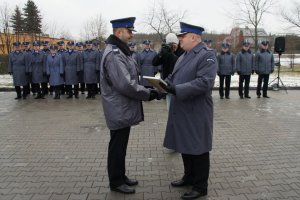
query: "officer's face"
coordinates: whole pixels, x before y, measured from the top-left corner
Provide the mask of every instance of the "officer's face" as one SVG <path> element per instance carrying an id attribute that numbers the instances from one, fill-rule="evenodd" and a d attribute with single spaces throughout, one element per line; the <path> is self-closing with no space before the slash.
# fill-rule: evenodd
<path id="1" fill-rule="evenodd" d="M 133 37 L 133 32 L 130 30 L 126 28 L 120 28 L 117 32 L 117 37 L 122 41 L 127 44 Z"/>
<path id="2" fill-rule="evenodd" d="M 248 51 L 250 46 L 249 45 L 247 46 L 244 45 L 243 48 L 245 51 Z"/>
<path id="3" fill-rule="evenodd" d="M 36 52 L 37 51 L 39 50 L 39 46 L 33 46 L 33 48 Z"/>
<path id="4" fill-rule="evenodd" d="M 74 46 L 72 45 L 68 45 L 68 49 L 73 50 L 74 48 Z"/>
<path id="5" fill-rule="evenodd" d="M 201 41 L 199 36 L 195 36 L 197 35 L 192 33 L 187 33 L 185 34 L 178 37 L 178 38 L 180 42 L 181 48 L 186 51 L 189 51 L 193 49 L 199 42 L 200 41 Z"/>
<path id="6" fill-rule="evenodd" d="M 261 45 L 262 49 L 268 49 L 268 44 L 264 45 L 263 44 Z"/>

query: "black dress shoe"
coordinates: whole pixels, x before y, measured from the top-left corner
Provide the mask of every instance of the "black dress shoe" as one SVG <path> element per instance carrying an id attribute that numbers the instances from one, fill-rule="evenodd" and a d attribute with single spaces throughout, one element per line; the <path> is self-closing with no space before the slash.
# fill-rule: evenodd
<path id="1" fill-rule="evenodd" d="M 252 97 L 248 96 L 246 96 L 244 97 L 250 99 Z"/>
<path id="2" fill-rule="evenodd" d="M 183 199 L 189 199 L 187 200 L 192 199 L 196 199 L 200 197 L 205 196 L 207 195 L 207 191 L 200 192 L 192 190 L 193 191 L 189 192 L 183 193 L 185 194 L 180 197 Z"/>
<path id="3" fill-rule="evenodd" d="M 178 180 L 171 182 L 171 185 L 174 187 L 181 187 L 189 185 L 190 184 L 182 179 L 181 179 L 179 180 Z"/>
<path id="4" fill-rule="evenodd" d="M 125 181 L 125 184 L 129 186 L 133 186 L 138 185 L 138 181 L 133 179 L 128 179 L 128 177 Z"/>
<path id="5" fill-rule="evenodd" d="M 260 98 L 261 96 L 262 95 L 257 95 L 257 98 Z"/>
<path id="6" fill-rule="evenodd" d="M 240 99 L 243 99 L 245 97 L 241 96 L 240 95 Z"/>
<path id="7" fill-rule="evenodd" d="M 123 185 L 116 187 L 111 187 L 110 189 L 113 191 L 125 194 L 131 194 L 135 193 L 135 189 L 129 187 L 128 185 L 124 184 Z"/>
<path id="8" fill-rule="evenodd" d="M 265 95 L 262 96 L 265 98 L 271 98 L 269 96 Z"/>
<path id="9" fill-rule="evenodd" d="M 228 96 L 224 97 L 227 99 L 230 99 L 230 97 Z"/>
<path id="10" fill-rule="evenodd" d="M 224 97 L 222 96 L 220 96 L 220 99 L 224 99 Z"/>

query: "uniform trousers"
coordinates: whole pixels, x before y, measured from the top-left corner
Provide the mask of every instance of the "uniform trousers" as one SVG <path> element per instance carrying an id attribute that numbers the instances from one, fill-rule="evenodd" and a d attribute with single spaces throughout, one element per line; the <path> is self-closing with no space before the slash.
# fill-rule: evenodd
<path id="1" fill-rule="evenodd" d="M 182 179 L 186 182 L 192 185 L 192 190 L 200 192 L 204 192 L 207 191 L 209 174 L 210 163 L 209 156 L 209 152 L 200 155 L 196 155 L 182 154 L 182 156 L 184 167 L 184 175 Z"/>
<path id="2" fill-rule="evenodd" d="M 240 75 L 239 78 L 239 89 L 238 87 L 239 92 L 239 96 L 242 97 L 243 97 L 244 94 L 246 98 L 248 95 L 249 97 L 249 87 L 250 79 L 251 75 Z M 244 86 L 244 82 L 245 80 L 245 84 Z"/>
<path id="3" fill-rule="evenodd" d="M 230 87 L 231 79 L 231 75 L 219 75 L 220 84 L 219 89 L 219 91 L 220 97 L 224 97 L 224 79 L 225 81 L 225 97 L 229 97 L 230 93 Z"/>
<path id="4" fill-rule="evenodd" d="M 261 91 L 262 81 L 263 83 L 263 96 L 267 96 L 268 85 L 269 79 L 269 74 L 259 74 L 258 76 L 257 91 L 256 90 L 257 96 L 261 96 Z"/>
<path id="5" fill-rule="evenodd" d="M 127 178 L 125 174 L 126 171 L 125 166 L 125 161 L 126 153 L 128 142 L 130 130 L 130 127 L 120 129 L 116 130 L 110 130 L 110 140 L 108 149 L 107 170 L 108 170 L 109 182 L 110 187 L 117 187 L 125 183 L 126 178 Z"/>
<path id="6" fill-rule="evenodd" d="M 26 97 L 28 95 L 28 91 L 29 89 L 28 85 L 24 85 L 26 86 L 23 86 L 23 94 L 22 96 L 21 90 L 21 86 L 15 86 L 15 90 L 17 94 L 17 97 L 22 97 L 20 96 Z"/>
<path id="7" fill-rule="evenodd" d="M 48 83 L 47 82 L 43 82 L 42 84 L 41 82 L 42 94 L 44 95 L 48 94 Z"/>
<path id="8" fill-rule="evenodd" d="M 41 94 L 41 90 L 40 85 L 39 83 L 34 83 L 30 84 L 32 85 L 32 92 L 33 90 L 35 94 L 36 93 Z"/>
<path id="9" fill-rule="evenodd" d="M 86 84 L 88 93 L 88 97 L 94 97 L 96 93 L 97 87 L 97 83 L 93 83 L 89 84 Z"/>

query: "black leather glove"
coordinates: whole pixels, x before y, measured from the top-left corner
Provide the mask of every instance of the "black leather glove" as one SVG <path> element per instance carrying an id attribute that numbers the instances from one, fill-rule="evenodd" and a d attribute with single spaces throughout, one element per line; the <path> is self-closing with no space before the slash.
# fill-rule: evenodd
<path id="1" fill-rule="evenodd" d="M 236 72 L 238 73 L 236 74 L 241 75 L 241 72 L 239 71 Z"/>
<path id="2" fill-rule="evenodd" d="M 252 70 L 251 74 L 252 72 L 252 76 L 253 75 L 255 71 L 256 70 Z"/>
<path id="3" fill-rule="evenodd" d="M 165 84 L 161 83 L 158 84 L 167 92 L 171 94 L 176 95 L 176 93 L 175 86 L 172 84 L 167 82 L 168 85 L 166 86 Z"/>
<path id="4" fill-rule="evenodd" d="M 221 73 L 217 72 L 217 75 L 220 76 L 220 74 Z"/>
<path id="5" fill-rule="evenodd" d="M 151 101 L 158 98 L 158 92 L 156 90 L 152 89 L 150 89 L 150 93 L 148 101 Z"/>

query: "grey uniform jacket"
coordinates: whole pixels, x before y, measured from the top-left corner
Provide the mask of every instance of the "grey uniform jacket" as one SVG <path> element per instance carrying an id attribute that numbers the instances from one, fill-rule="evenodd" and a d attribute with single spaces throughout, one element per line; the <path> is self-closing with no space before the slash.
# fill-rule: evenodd
<path id="1" fill-rule="evenodd" d="M 229 52 L 230 53 L 220 53 L 217 58 L 218 58 L 218 74 L 221 75 L 230 75 L 234 74 L 235 70 L 235 59 L 233 54 Z"/>
<path id="2" fill-rule="evenodd" d="M 13 82 L 15 86 L 24 86 L 28 84 L 29 83 L 28 76 L 25 74 L 31 72 L 30 65 L 30 56 L 28 53 L 22 52 L 16 53 L 18 52 L 13 52 L 9 54 L 8 72 L 13 74 Z"/>
<path id="3" fill-rule="evenodd" d="M 30 61 L 31 65 L 30 65 L 32 73 L 32 83 L 40 83 L 47 82 L 46 69 L 46 62 L 44 53 L 40 51 L 36 52 L 33 51 L 30 55 L 31 56 Z"/>
<path id="4" fill-rule="evenodd" d="M 255 67 L 256 73 L 261 74 L 269 74 L 273 72 L 274 68 L 274 58 L 273 53 L 268 50 L 266 51 L 258 51 L 255 57 Z"/>
<path id="5" fill-rule="evenodd" d="M 237 54 L 236 61 L 236 70 L 238 73 L 239 71 L 241 75 L 250 75 L 254 69 L 254 62 L 255 64 L 254 55 L 250 52 L 252 51 L 241 51 Z"/>
<path id="6" fill-rule="evenodd" d="M 108 44 L 103 54 L 101 63 L 100 68 L 100 80 L 102 103 L 105 117 L 107 125 L 110 130 L 115 130 L 127 127 L 138 124 L 139 122 L 143 121 L 143 115 L 142 100 L 148 100 L 150 95 L 149 90 L 138 84 L 137 64 L 131 56 L 127 56 L 117 47 L 113 45 Z"/>
<path id="7" fill-rule="evenodd" d="M 199 155 L 203 153 L 208 152 L 212 149 L 213 119 L 213 108 L 212 91 L 217 70 L 217 63 L 214 51 L 206 48 L 203 44 L 199 44 L 186 54 L 180 56 L 176 63 L 173 71 L 166 80 L 174 84 L 176 91 L 176 95 L 172 96 L 171 100 L 164 144 L 165 148 L 173 149 L 180 153 L 195 155 Z"/>
<path id="8" fill-rule="evenodd" d="M 61 55 L 57 54 L 54 55 L 56 56 L 52 56 L 50 53 L 47 57 L 46 67 L 47 71 L 47 75 L 49 75 L 49 84 L 52 86 L 56 86 L 64 84 L 64 81 L 62 75 L 64 74 L 64 70 L 62 60 Z"/>
<path id="9" fill-rule="evenodd" d="M 90 50 L 86 49 L 83 53 L 83 58 L 82 63 L 83 61 L 83 66 L 84 82 L 88 84 L 97 83 L 99 74 L 97 74 L 97 71 L 99 71 L 100 61 L 100 54 L 98 50 Z"/>
<path id="10" fill-rule="evenodd" d="M 65 84 L 68 85 L 73 85 L 78 84 L 78 76 L 81 69 L 81 61 L 80 56 L 78 52 L 73 51 L 71 52 L 67 51 L 62 54 L 62 59 L 64 67 L 65 73 Z"/>
<path id="11" fill-rule="evenodd" d="M 157 67 L 152 65 L 152 61 L 153 59 L 157 54 L 154 50 L 150 49 L 149 51 L 144 50 L 139 54 L 140 56 L 140 66 L 141 80 L 141 84 L 145 86 L 152 86 L 148 81 L 142 78 L 144 76 L 154 76 L 157 72 L 158 71 Z"/>

